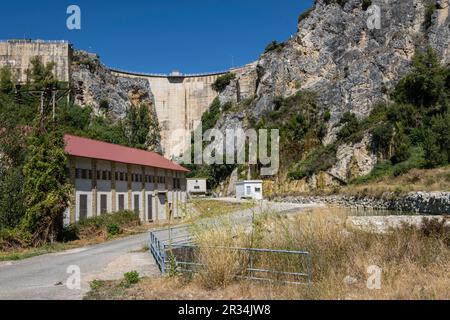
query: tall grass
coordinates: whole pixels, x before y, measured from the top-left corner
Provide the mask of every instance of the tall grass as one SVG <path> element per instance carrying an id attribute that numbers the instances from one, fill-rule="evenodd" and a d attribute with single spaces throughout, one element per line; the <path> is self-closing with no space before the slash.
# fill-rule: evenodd
<path id="1" fill-rule="evenodd" d="M 199 259 L 204 265 L 195 281 L 206 289 L 226 288 L 230 286 L 248 286 L 244 282 L 237 280 L 235 276 L 241 272 L 248 258 L 229 250 L 213 248 L 217 246 L 236 247 L 251 247 L 278 249 L 303 250 L 310 252 L 312 259 L 312 284 L 308 286 L 293 286 L 282 284 L 251 284 L 252 291 L 249 296 L 257 298 L 318 299 L 346 299 L 350 298 L 369 299 L 415 299 L 450 298 L 450 280 L 448 276 L 450 269 L 449 229 L 434 223 L 424 223 L 422 227 L 403 226 L 384 234 L 369 233 L 346 226 L 347 216 L 341 209 L 315 209 L 310 212 L 288 217 L 264 215 L 253 222 L 253 228 L 236 226 L 228 221 L 222 221 L 213 226 L 197 226 L 195 232 L 200 248 Z M 300 271 L 306 268 L 304 264 L 285 256 L 261 255 L 255 261 L 261 266 L 278 270 L 283 267 L 287 271 Z M 367 267 L 375 265 L 382 269 L 382 290 L 369 290 L 366 285 L 369 276 Z M 344 280 L 348 275 L 353 279 L 352 284 L 346 284 Z"/>

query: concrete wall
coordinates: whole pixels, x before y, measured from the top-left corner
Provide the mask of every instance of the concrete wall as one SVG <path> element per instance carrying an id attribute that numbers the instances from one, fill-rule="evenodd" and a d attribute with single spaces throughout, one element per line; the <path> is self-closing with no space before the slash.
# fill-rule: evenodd
<path id="1" fill-rule="evenodd" d="M 162 145 L 165 156 L 169 158 L 180 157 L 189 147 L 190 142 L 189 135 L 200 123 L 202 116 L 208 109 L 213 101 L 219 94 L 212 89 L 212 84 L 216 81 L 219 76 L 223 75 L 228 72 L 224 72 L 196 75 L 181 75 L 177 76 L 165 75 L 147 75 L 113 70 L 113 74 L 123 77 L 139 78 L 143 78 L 149 81 L 152 92 L 154 96 L 157 115 L 161 128 Z M 240 68 L 231 69 L 230 72 L 236 73 L 239 84 L 239 93 L 245 96 L 249 96 L 255 93 L 255 85 L 253 77 L 247 76 L 249 69 L 254 69 L 255 64 L 250 64 Z"/>
<path id="2" fill-rule="evenodd" d="M 70 44 L 66 42 L 62 42 L 14 41 L 8 41 L 4 42 L 0 42 L 0 67 L 8 66 L 13 69 L 18 81 L 23 82 L 27 81 L 27 77 L 26 72 L 29 68 L 31 59 L 36 56 L 41 56 L 44 63 L 53 62 L 56 64 L 54 72 L 57 78 L 62 81 L 69 81 L 70 75 L 71 54 L 72 50 Z"/>

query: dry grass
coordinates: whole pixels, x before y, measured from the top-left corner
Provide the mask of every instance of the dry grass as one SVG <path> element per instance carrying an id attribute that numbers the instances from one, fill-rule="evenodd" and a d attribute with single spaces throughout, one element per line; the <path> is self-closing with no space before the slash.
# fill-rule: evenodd
<path id="1" fill-rule="evenodd" d="M 254 223 L 253 231 L 223 221 L 212 227 L 195 230 L 201 247 L 198 258 L 205 266 L 196 276 L 190 277 L 183 275 L 171 278 L 155 279 L 145 279 L 135 286 L 117 293 L 117 282 L 112 282 L 90 294 L 90 298 L 139 299 L 450 299 L 450 249 L 445 239 L 448 234 L 448 229 L 444 232 L 427 232 L 418 228 L 406 226 L 385 234 L 376 234 L 353 230 L 346 225 L 347 216 L 344 210 L 337 209 L 316 209 L 296 216 L 280 217 L 265 216 Z M 229 253 L 210 246 L 251 247 L 282 249 L 307 250 L 311 253 L 313 282 L 309 285 L 296 285 L 254 282 L 243 280 L 236 280 L 234 276 L 241 271 L 245 260 L 239 255 Z M 382 268 L 381 290 L 371 290 L 367 288 L 367 281 L 370 275 L 367 269 L 371 264 Z M 268 267 L 279 268 L 282 258 L 278 259 L 271 256 L 259 259 Z M 348 275 L 354 279 L 351 284 L 343 281 Z M 110 292 L 116 292 L 112 297 Z M 296 264 L 297 268 L 304 268 Z"/>
<path id="2" fill-rule="evenodd" d="M 407 173 L 398 177 L 386 177 L 378 181 L 360 185 L 358 184 L 348 186 L 337 190 L 339 194 L 350 195 L 373 196 L 380 196 L 386 192 L 392 192 L 400 195 L 416 191 L 450 191 L 450 166 L 432 169 L 414 169 Z"/>
<path id="3" fill-rule="evenodd" d="M 207 218 L 212 218 L 220 216 L 225 215 L 244 210 L 249 209 L 256 205 L 251 201 L 245 202 L 230 202 L 217 200 L 203 199 L 193 199 L 192 203 L 196 212 L 190 214 L 188 220 L 193 221 L 200 219 Z"/>

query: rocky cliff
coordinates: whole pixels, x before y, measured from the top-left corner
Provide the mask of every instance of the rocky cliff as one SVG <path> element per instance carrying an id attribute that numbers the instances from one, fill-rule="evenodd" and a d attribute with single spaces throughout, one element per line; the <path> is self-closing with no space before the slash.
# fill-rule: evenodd
<path id="1" fill-rule="evenodd" d="M 244 120 L 249 113 L 258 120 L 265 112 L 274 110 L 277 97 L 290 97 L 300 90 L 312 91 L 317 94 L 318 113 L 329 112 L 330 118 L 327 124 L 327 133 L 323 140 L 324 144 L 333 143 L 340 128 L 339 123 L 344 113 L 349 110 L 360 119 L 368 116 L 377 102 L 389 100 L 389 92 L 410 69 L 410 62 L 417 48 L 433 47 L 438 53 L 443 63 L 450 63 L 450 22 L 448 0 L 435 1 L 427 0 L 373 0 L 368 2 L 360 0 L 334 1 L 330 0 L 317 0 L 313 8 L 308 12 L 300 16 L 297 31 L 289 40 L 262 55 L 254 66 L 254 71 L 249 70 L 248 74 L 254 74 L 255 92 L 255 99 L 248 105 L 222 117 L 216 126 L 222 129 L 248 126 Z M 337 181 L 347 181 L 351 178 L 368 173 L 377 161 L 376 155 L 372 154 L 368 145 L 371 137 L 367 136 L 355 145 L 350 144 L 338 146 L 337 161 L 334 167 L 328 171 L 327 185 Z M 237 94 L 239 75 L 219 96 L 224 103 Z M 373 18 L 377 8 L 380 9 L 380 28 L 369 28 L 368 21 Z M 311 187 L 318 182 L 315 178 L 308 182 Z"/>
<path id="2" fill-rule="evenodd" d="M 106 112 L 107 116 L 114 120 L 121 120 L 125 118 L 127 109 L 131 107 L 136 107 L 144 104 L 148 106 L 150 117 L 155 125 L 151 129 L 150 135 L 159 138 L 150 140 L 155 141 L 155 145 L 151 146 L 152 150 L 160 152 L 161 148 L 159 137 L 160 133 L 156 111 L 154 98 L 148 81 L 140 78 L 135 78 L 121 77 L 113 74 L 110 69 L 103 65 L 97 55 L 81 51 L 73 51 L 71 70 L 71 80 L 72 84 L 75 88 L 75 102 L 82 106 L 91 106 L 97 114 L 103 114 Z"/>

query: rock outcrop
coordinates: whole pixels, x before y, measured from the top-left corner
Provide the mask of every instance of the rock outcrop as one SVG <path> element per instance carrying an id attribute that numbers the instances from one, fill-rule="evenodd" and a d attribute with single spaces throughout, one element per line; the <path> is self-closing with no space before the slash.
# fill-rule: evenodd
<path id="1" fill-rule="evenodd" d="M 429 0 L 371 0 L 372 7 L 364 8 L 362 0 L 352 0 L 342 1 L 342 5 L 330 0 L 316 0 L 314 7 L 300 17 L 297 32 L 282 45 L 262 55 L 247 74 L 254 77 L 255 89 L 254 100 L 245 110 L 241 109 L 233 113 L 224 115 L 217 123 L 217 127 L 224 131 L 229 128 L 246 127 L 244 113 L 250 113 L 257 121 L 265 112 L 274 110 L 276 96 L 288 97 L 301 90 L 317 92 L 317 103 L 320 113 L 330 112 L 330 120 L 327 124 L 328 130 L 323 143 L 328 144 L 336 142 L 336 135 L 340 128 L 339 123 L 344 113 L 350 111 L 360 119 L 368 116 L 377 102 L 389 100 L 389 92 L 410 69 L 411 61 L 416 49 L 431 46 L 437 51 L 443 63 L 450 63 L 450 22 L 448 0 L 437 1 L 436 9 L 430 17 L 428 8 Z M 366 135 L 362 142 L 351 145 L 338 146 L 337 163 L 328 173 L 344 183 L 352 178 L 369 173 L 377 161 L 376 155 L 372 154 L 369 146 L 370 138 Z M 236 102 L 235 96 L 239 96 L 236 82 L 232 82 L 220 95 L 221 102 Z M 368 22 L 377 12 L 380 8 L 380 28 L 371 28 Z M 310 179 L 313 186 L 319 183 L 314 179 Z"/>
<path id="2" fill-rule="evenodd" d="M 143 103 L 149 106 L 149 111 L 152 116 L 156 117 L 156 112 L 154 106 L 154 100 L 149 83 L 146 79 L 120 77 L 113 75 L 109 69 L 101 63 L 97 55 L 88 53 L 83 51 L 74 51 L 72 61 L 71 80 L 76 89 L 76 93 L 75 102 L 83 106 L 87 105 L 92 106 L 97 113 L 101 113 L 100 108 L 102 103 L 106 104 L 108 108 L 108 115 L 115 119 L 122 119 L 125 117 L 127 108 L 132 106 L 136 107 Z"/>

